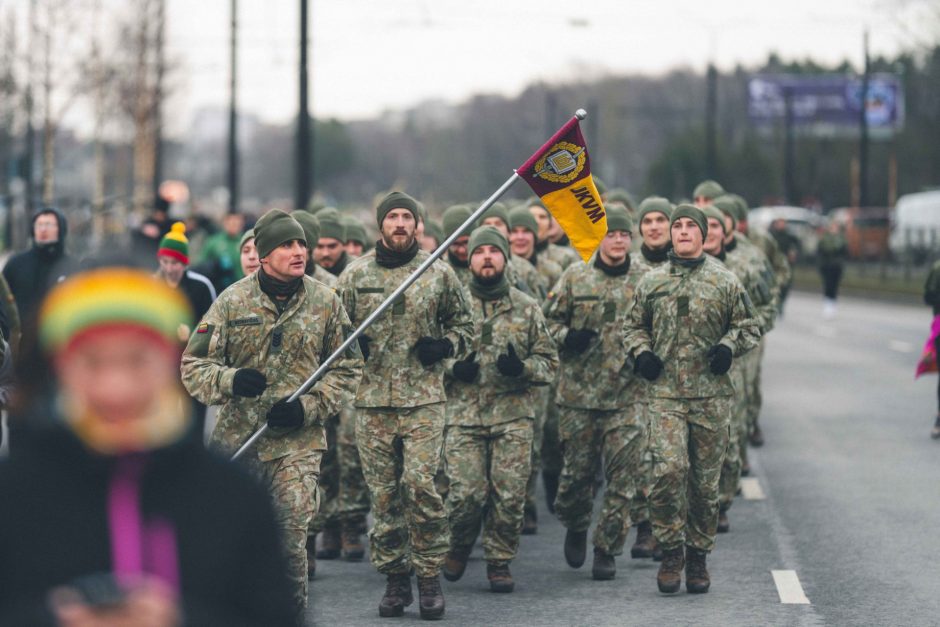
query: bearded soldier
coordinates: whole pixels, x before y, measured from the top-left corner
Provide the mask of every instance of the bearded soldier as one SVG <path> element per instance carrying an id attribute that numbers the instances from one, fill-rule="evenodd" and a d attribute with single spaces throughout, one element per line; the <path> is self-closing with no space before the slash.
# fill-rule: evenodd
<path id="1" fill-rule="evenodd" d="M 355 391 L 361 369 L 359 350 L 351 350 L 336 361 L 308 392 L 290 403 L 287 399 L 345 340 L 351 324 L 339 300 L 330 289 L 304 275 L 307 258 L 306 236 L 300 224 L 281 210 L 272 210 L 259 219 L 254 230 L 261 269 L 227 288 L 213 304 L 190 339 L 182 360 L 183 383 L 191 395 L 207 405 L 222 405 L 209 445 L 230 455 L 265 423 L 269 431 L 243 458 L 272 492 L 287 554 L 298 617 L 302 617 L 307 597 L 307 531 L 318 506 L 318 480 L 322 452 L 327 448 L 323 422 L 337 414 L 347 398 Z"/>
<path id="2" fill-rule="evenodd" d="M 374 525 L 369 535 L 373 565 L 387 577 L 387 589 L 379 605 L 379 616 L 400 616 L 413 599 L 409 572 L 412 566 L 417 574 L 421 617 L 430 619 L 443 617 L 444 601 L 438 574 L 449 544 L 445 508 L 433 482 L 440 461 L 443 441 L 445 398 L 442 361 L 446 358 L 464 359 L 473 349 L 473 321 L 462 284 L 445 261 L 433 264 L 359 339 L 366 362 L 355 402 L 357 414 L 356 434 L 365 478 L 371 492 Z M 337 290 L 354 324 L 360 324 L 429 257 L 419 249 L 415 235 L 418 213 L 417 202 L 405 193 L 391 192 L 377 207 L 377 224 L 382 235 L 374 250 L 351 262 L 337 283 Z"/>
<path id="3" fill-rule="evenodd" d="M 506 270 L 507 278 L 513 286 L 539 301 L 545 298 L 546 292 L 540 288 L 542 282 L 536 269 L 530 262 L 510 252 Z M 505 204 L 496 201 L 490 208 L 486 210 L 480 219 L 478 224 L 492 226 L 501 232 L 508 242 L 510 238 L 510 229 L 509 214 Z"/>
<path id="4" fill-rule="evenodd" d="M 683 566 L 686 570 L 686 587 L 689 592 L 707 592 L 711 584 L 705 558 L 714 546 L 718 514 L 719 475 L 728 444 L 733 387 L 728 373 L 733 359 L 756 346 L 760 333 L 751 302 L 737 278 L 714 259 L 702 254 L 708 224 L 702 211 L 691 205 L 679 205 L 671 216 L 671 250 L 668 263 L 650 272 L 639 282 L 625 330 L 625 351 L 634 359 L 636 371 L 648 380 L 650 435 L 654 465 L 650 504 L 650 515 L 654 533 L 665 555 L 656 580 L 661 593 L 678 592 Z"/>

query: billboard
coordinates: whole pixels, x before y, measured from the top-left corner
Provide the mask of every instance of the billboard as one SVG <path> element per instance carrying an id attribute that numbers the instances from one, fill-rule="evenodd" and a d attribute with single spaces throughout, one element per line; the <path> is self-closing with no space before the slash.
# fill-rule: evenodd
<path id="1" fill-rule="evenodd" d="M 792 122 L 797 133 L 819 136 L 847 136 L 858 135 L 862 102 L 862 78 L 842 75 L 824 75 L 818 76 L 779 74 L 756 75 L 748 81 L 748 111 L 751 122 L 759 128 L 773 128 L 785 123 L 789 107 Z M 904 126 L 904 98 L 903 87 L 899 78 L 889 74 L 874 74 L 870 76 L 866 101 L 866 114 L 870 134 L 874 138 L 889 138 Z"/>

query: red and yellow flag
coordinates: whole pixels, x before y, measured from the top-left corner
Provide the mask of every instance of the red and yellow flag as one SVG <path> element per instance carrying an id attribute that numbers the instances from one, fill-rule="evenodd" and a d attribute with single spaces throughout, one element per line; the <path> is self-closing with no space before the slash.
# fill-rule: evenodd
<path id="1" fill-rule="evenodd" d="M 607 233 L 606 213 L 591 175 L 590 162 L 585 141 L 580 130 L 578 116 L 573 116 L 563 127 L 516 171 L 542 200 L 568 236 L 571 243 L 585 262 L 589 260 Z"/>

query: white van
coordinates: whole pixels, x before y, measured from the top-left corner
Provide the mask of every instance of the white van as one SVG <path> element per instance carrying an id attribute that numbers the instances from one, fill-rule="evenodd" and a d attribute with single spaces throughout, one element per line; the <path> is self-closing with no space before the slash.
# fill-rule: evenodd
<path id="1" fill-rule="evenodd" d="M 940 250 L 940 190 L 903 195 L 898 199 L 894 213 L 889 245 L 892 254 L 901 258 L 912 256 L 916 258 L 933 251 Z"/>

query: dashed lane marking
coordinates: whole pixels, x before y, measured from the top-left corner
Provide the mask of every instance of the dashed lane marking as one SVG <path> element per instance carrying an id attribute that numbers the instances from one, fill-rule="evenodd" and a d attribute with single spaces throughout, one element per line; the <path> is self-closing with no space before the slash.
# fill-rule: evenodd
<path id="1" fill-rule="evenodd" d="M 806 596 L 795 570 L 772 570 L 771 572 L 782 604 L 810 604 L 809 600 Z"/>
<path id="2" fill-rule="evenodd" d="M 763 500 L 766 498 L 762 488 L 758 479 L 753 477 L 746 477 L 740 479 L 740 485 L 743 498 L 747 500 Z"/>
<path id="3" fill-rule="evenodd" d="M 889 348 L 894 351 L 901 353 L 909 353 L 913 352 L 914 348 L 912 344 L 908 342 L 896 340 L 891 340 L 889 343 Z"/>

